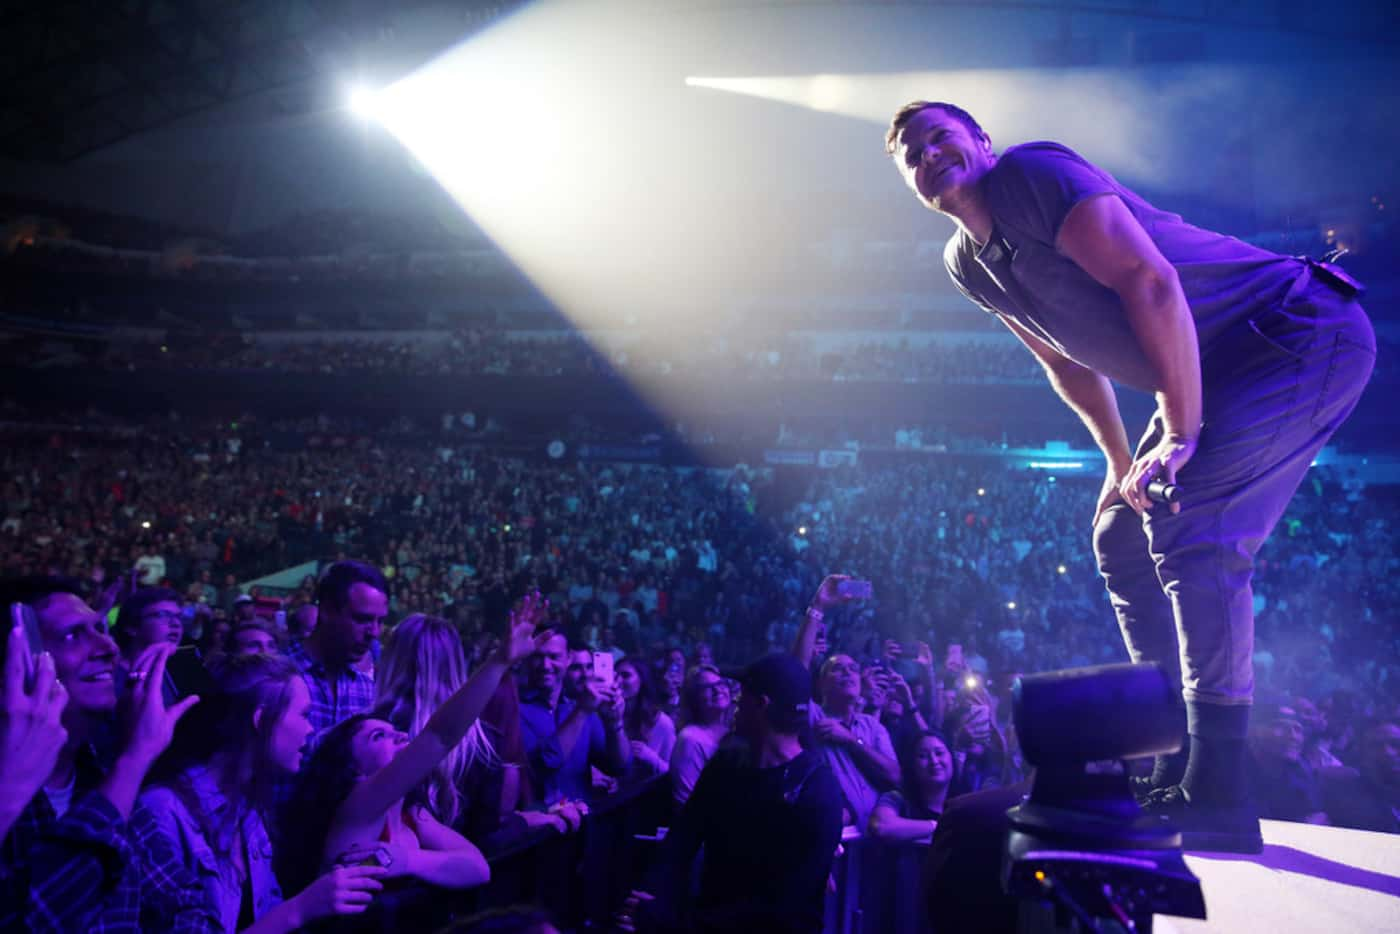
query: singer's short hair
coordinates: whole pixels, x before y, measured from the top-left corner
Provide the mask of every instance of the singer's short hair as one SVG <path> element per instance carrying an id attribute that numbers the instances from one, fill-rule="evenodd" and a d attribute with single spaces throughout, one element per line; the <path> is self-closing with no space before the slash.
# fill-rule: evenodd
<path id="1" fill-rule="evenodd" d="M 897 151 L 903 130 L 916 115 L 929 108 L 938 108 L 957 119 L 977 138 L 989 138 L 975 118 L 964 109 L 950 103 L 918 100 L 906 104 L 897 111 L 892 120 L 885 136 L 885 147 L 887 154 L 893 155 Z"/>

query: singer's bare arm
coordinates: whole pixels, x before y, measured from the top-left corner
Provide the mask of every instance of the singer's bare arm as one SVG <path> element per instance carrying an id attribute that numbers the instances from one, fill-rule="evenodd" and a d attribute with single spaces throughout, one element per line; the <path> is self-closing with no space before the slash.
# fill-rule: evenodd
<path id="1" fill-rule="evenodd" d="M 1153 372 L 1155 396 L 1168 435 L 1195 440 L 1202 424 L 1202 398 L 1199 345 L 1193 318 L 1174 267 L 1161 254 L 1154 242 L 1118 196 L 1102 195 L 1082 201 L 1070 210 L 1056 238 L 1056 249 L 1076 263 L 1096 281 L 1115 292 Z"/>
<path id="2" fill-rule="evenodd" d="M 1027 347 L 1042 365 L 1054 390 L 1080 418 L 1107 459 L 1112 477 L 1122 477 L 1132 461 L 1131 451 L 1112 385 L 1108 379 L 1068 358 L 1009 318 L 1001 317 L 1002 321 Z"/>

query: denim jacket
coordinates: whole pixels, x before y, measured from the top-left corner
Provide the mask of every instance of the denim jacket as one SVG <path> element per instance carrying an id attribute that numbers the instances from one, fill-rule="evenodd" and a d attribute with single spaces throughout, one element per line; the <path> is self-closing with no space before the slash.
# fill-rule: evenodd
<path id="1" fill-rule="evenodd" d="M 167 787 L 155 787 L 144 792 L 140 799 L 156 817 L 162 833 L 166 835 L 186 866 L 197 878 L 205 892 L 206 902 L 217 915 L 226 931 L 235 931 L 238 926 L 243 890 L 243 880 L 231 859 L 218 854 L 207 839 L 200 822 L 189 810 L 180 794 Z M 256 808 L 249 808 L 241 819 L 242 837 L 246 848 L 245 859 L 251 890 L 254 919 L 260 918 L 282 902 L 282 893 L 273 871 L 272 846 L 263 820 Z M 218 787 L 213 775 L 204 766 L 193 766 L 181 774 L 189 783 L 208 824 L 218 827 L 230 803 Z"/>

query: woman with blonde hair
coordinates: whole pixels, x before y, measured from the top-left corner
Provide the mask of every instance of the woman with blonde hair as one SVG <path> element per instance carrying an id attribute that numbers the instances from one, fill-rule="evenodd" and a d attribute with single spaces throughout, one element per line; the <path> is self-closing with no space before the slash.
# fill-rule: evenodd
<path id="1" fill-rule="evenodd" d="M 485 850 L 512 838 L 520 831 L 546 825 L 562 833 L 569 829 L 569 821 L 548 813 L 516 810 L 532 799 L 520 737 L 518 703 L 512 677 L 506 676 L 462 740 L 449 751 L 430 776 L 420 795 L 438 821 L 463 833 Z M 374 714 L 411 738 L 419 734 L 435 711 L 468 680 L 468 666 L 462 640 L 453 625 L 439 617 L 414 613 L 400 622 L 389 636 L 377 677 Z"/>
<path id="2" fill-rule="evenodd" d="M 410 737 L 418 735 L 434 712 L 467 681 L 468 673 L 463 643 L 454 627 L 443 618 L 415 613 L 398 623 L 389 638 L 377 672 L 375 716 L 387 721 Z M 456 824 L 463 810 L 462 781 L 472 763 L 480 759 L 491 765 L 499 765 L 499 759 L 478 718 L 467 732 L 463 740 L 452 748 L 430 775 L 425 792 L 426 802 L 436 818 L 448 827 Z"/>

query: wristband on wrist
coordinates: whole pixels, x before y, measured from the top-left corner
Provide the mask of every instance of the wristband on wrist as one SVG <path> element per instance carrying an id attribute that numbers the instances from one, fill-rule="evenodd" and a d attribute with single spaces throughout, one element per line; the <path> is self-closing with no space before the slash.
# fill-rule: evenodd
<path id="1" fill-rule="evenodd" d="M 809 604 L 805 612 L 805 615 L 814 622 L 821 623 L 824 619 L 824 615 L 823 611 L 816 607 Z"/>

